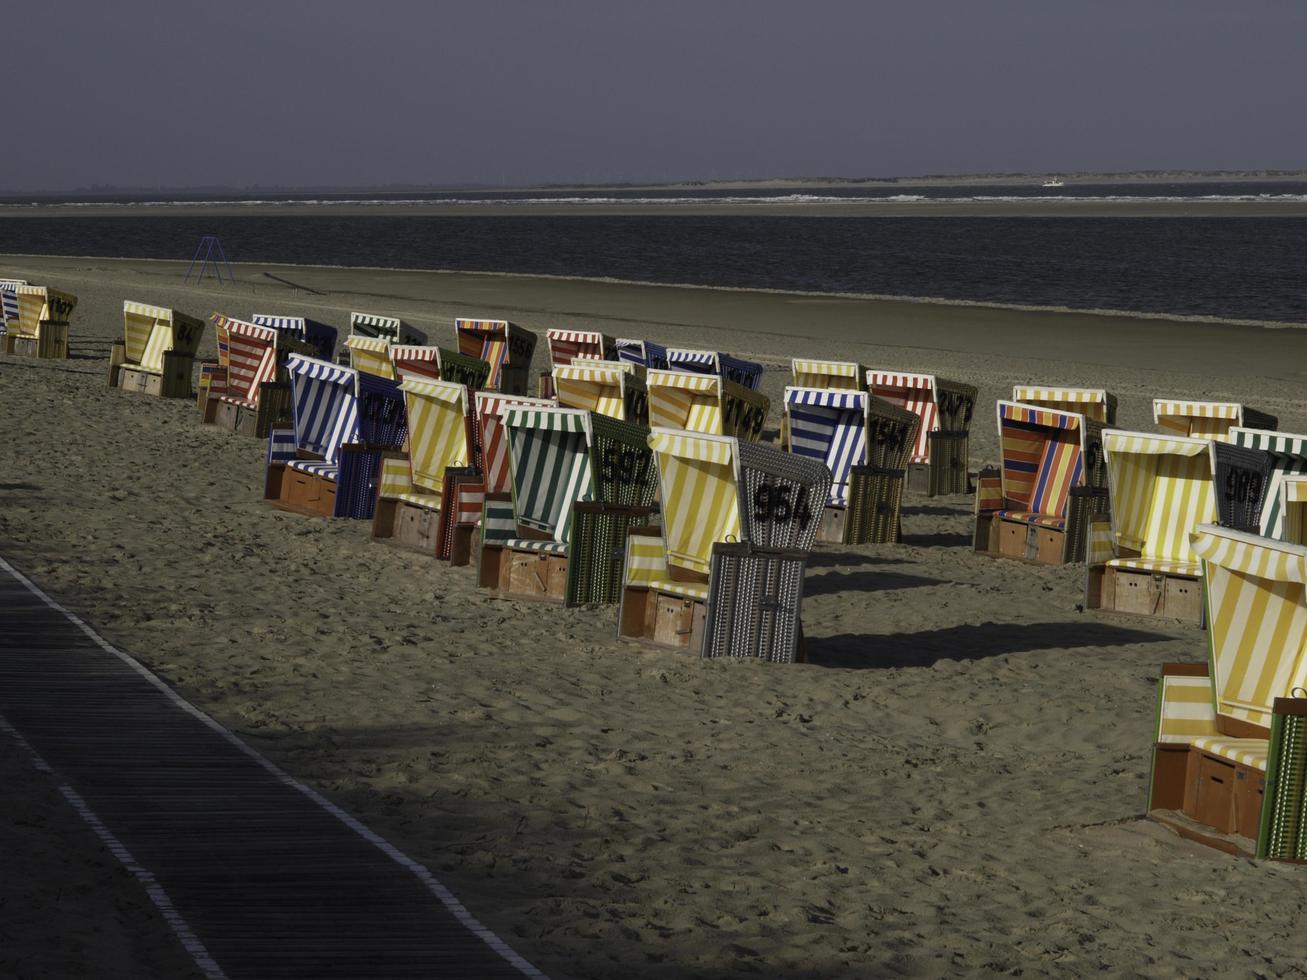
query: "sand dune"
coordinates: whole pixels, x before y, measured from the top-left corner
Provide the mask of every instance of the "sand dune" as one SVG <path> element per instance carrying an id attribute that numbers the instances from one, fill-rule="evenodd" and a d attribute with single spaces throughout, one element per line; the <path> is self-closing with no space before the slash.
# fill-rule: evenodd
<path id="1" fill-rule="evenodd" d="M 67 605 L 281 765 L 337 800 L 447 880 L 479 917 L 555 977 L 951 975 L 966 972 L 1276 975 L 1305 967 L 1296 939 L 1304 881 L 1301 869 L 1239 861 L 1185 843 L 1142 818 L 1157 665 L 1205 656 L 1205 635 L 1190 627 L 1078 612 L 1081 572 L 997 562 L 970 553 L 970 500 L 909 498 L 903 547 L 819 548 L 812 559 L 804 617 L 811 664 L 793 667 L 700 661 L 616 642 L 614 614 L 489 599 L 476 593 L 471 573 L 370 543 L 366 526 L 290 517 L 261 505 L 263 446 L 198 426 L 193 408 L 107 390 L 105 359 L 127 297 L 196 313 L 302 312 L 342 325 L 350 308 L 400 314 L 444 340 L 457 313 L 502 314 L 532 328 L 567 324 L 738 351 L 775 366 L 767 391 L 779 399 L 782 363 L 792 354 L 837 355 L 971 380 L 982 392 L 972 452 L 977 462 L 996 457 L 992 401 L 1025 380 L 1103 385 L 1120 394 L 1122 426 L 1151 428 L 1147 400 L 1159 393 L 1239 397 L 1280 415 L 1283 429 L 1307 428 L 1307 332 L 821 297 L 490 276 L 289 268 L 278 273 L 328 294 L 297 294 L 246 269 L 236 289 L 182 287 L 177 264 L 12 258 L 3 269 L 80 295 L 69 362 L 0 361 L 0 551 Z"/>

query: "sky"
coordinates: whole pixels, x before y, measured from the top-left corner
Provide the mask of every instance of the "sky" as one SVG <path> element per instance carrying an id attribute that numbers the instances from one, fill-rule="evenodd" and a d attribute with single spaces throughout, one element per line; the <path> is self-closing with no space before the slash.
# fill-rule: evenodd
<path id="1" fill-rule="evenodd" d="M 1307 128 L 1301 124 L 1301 98 L 1307 87 L 1307 4 L 1261 0 L 903 0 L 896 2 L 825 0 L 468 0 L 464 3 L 398 0 L 207 0 L 6 0 L 0 73 L 9 135 L 0 158 L 0 189 L 26 191 L 90 187 L 488 185 L 695 179 L 1203 169 L 1307 169 Z"/>

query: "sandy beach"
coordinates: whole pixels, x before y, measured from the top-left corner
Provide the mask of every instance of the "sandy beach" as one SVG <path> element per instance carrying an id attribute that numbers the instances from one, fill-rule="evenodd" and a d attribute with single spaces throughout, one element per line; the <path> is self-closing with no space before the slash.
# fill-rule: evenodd
<path id="1" fill-rule="evenodd" d="M 997 459 L 993 403 L 1018 382 L 1096 385 L 1120 396 L 1119 426 L 1152 430 L 1150 399 L 1163 394 L 1239 400 L 1279 416 L 1282 430 L 1307 430 L 1307 331 L 1236 324 L 873 299 L 507 276 L 241 265 L 236 286 L 182 286 L 183 263 L 5 256 L 0 271 L 78 294 L 68 362 L 0 358 L 0 552 L 60 601 L 282 767 L 332 798 L 442 877 L 484 922 L 553 977 L 850 977 L 976 973 L 1273 976 L 1307 970 L 1297 939 L 1307 870 L 1238 860 L 1185 843 L 1143 817 L 1156 677 L 1161 661 L 1203 659 L 1206 635 L 1190 626 L 1078 612 L 1084 570 L 1000 562 L 971 553 L 969 498 L 907 499 L 903 546 L 819 547 L 811 560 L 803 617 L 810 664 L 795 666 L 705 661 L 615 642 L 615 613 L 490 599 L 475 592 L 472 573 L 369 542 L 367 525 L 292 517 L 262 504 L 264 445 L 199 426 L 193 404 L 138 398 L 106 388 L 107 358 L 127 298 L 198 314 L 302 313 L 343 327 L 351 309 L 400 315 L 448 344 L 455 315 L 504 316 L 532 329 L 572 326 L 740 353 L 765 363 L 774 430 L 789 357 L 804 354 L 941 374 L 979 386 L 972 466 Z M 184 975 L 137 885 L 101 857 L 46 842 L 25 857 L 24 875 L 66 876 L 93 920 L 121 922 L 128 973 Z M 90 836 L 71 813 L 61 814 L 49 779 L 18 775 L 23 804 L 2 807 L 0 842 L 27 831 L 33 807 L 50 802 L 49 835 Z M 89 927 L 54 918 L 48 932 L 90 942 Z M 267 272 L 324 294 L 292 290 Z"/>

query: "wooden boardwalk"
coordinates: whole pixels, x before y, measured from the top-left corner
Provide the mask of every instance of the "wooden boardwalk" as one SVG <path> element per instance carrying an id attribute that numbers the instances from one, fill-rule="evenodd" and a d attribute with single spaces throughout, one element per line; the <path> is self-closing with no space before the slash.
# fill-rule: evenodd
<path id="1" fill-rule="evenodd" d="M 60 778 L 69 801 L 143 885 L 203 972 L 214 978 L 538 977 L 543 975 L 477 922 L 430 873 L 314 792 L 304 787 L 176 695 L 132 659 L 116 651 L 0 559 L 0 741 L 15 739 Z"/>

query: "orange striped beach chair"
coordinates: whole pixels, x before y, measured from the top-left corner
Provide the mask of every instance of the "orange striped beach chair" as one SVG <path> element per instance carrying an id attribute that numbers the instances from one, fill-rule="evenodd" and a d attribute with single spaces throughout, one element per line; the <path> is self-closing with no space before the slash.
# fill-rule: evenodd
<path id="1" fill-rule="evenodd" d="M 1102 424 L 1077 413 L 1040 408 L 1011 401 L 999 401 L 997 411 L 1002 466 L 998 476 L 983 474 L 976 483 L 974 548 L 977 552 L 1050 564 L 1063 564 L 1083 560 L 1090 512 L 1097 507 L 1106 510 L 1105 475 L 1102 463 Z"/>
<path id="2" fill-rule="evenodd" d="M 1307 665 L 1307 547 L 1201 523 L 1189 538 L 1192 556 L 1202 564 L 1207 647 L 1206 664 L 1164 664 L 1158 686 L 1147 809 L 1149 816 L 1187 838 L 1245 857 L 1307 862 Z"/>
<path id="3" fill-rule="evenodd" d="M 908 472 L 908 488 L 933 496 L 946 493 L 964 493 L 968 491 L 969 472 L 969 432 L 978 392 L 974 386 L 933 375 L 901 372 L 872 367 L 866 371 L 866 385 L 874 395 L 917 414 L 921 422 Z"/>
<path id="4" fill-rule="evenodd" d="M 459 353 L 486 361 L 490 366 L 490 372 L 485 388 L 509 394 L 526 395 L 528 388 L 528 375 L 537 340 L 534 333 L 506 320 L 459 318 L 455 320 L 455 332 Z"/>

